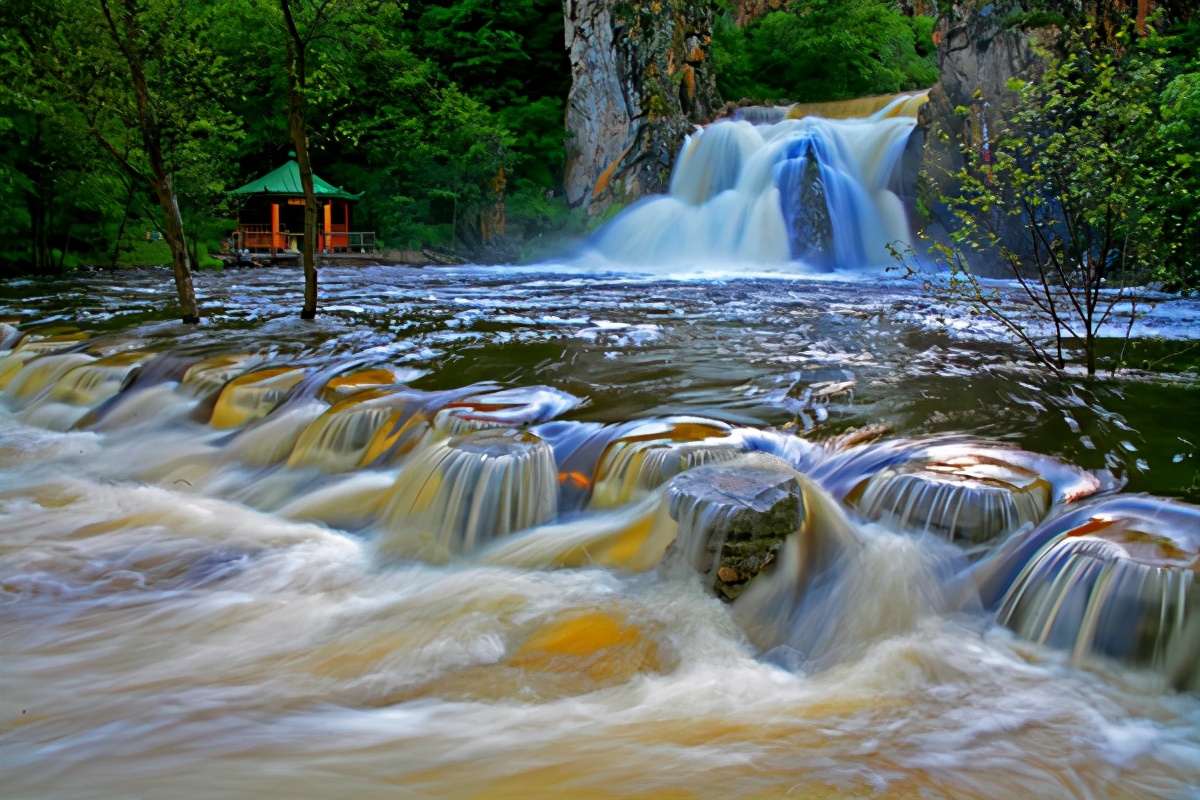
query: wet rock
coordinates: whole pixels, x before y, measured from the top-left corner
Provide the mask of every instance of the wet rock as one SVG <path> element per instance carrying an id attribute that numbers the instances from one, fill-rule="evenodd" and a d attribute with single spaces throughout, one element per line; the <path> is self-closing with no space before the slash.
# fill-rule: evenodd
<path id="1" fill-rule="evenodd" d="M 469 552 L 491 541 L 553 519 L 557 512 L 557 480 L 552 448 L 548 443 L 528 432 L 484 431 L 452 438 L 418 450 L 409 457 L 394 486 L 382 517 L 386 531 L 378 546 L 384 557 L 411 557 L 436 562 L 445 560 L 454 554 Z"/>
<path id="2" fill-rule="evenodd" d="M 592 508 L 610 508 L 626 503 L 655 489 L 677 474 L 708 463 L 731 461 L 743 453 L 743 444 L 726 424 L 709 420 L 686 418 L 678 418 L 650 422 L 627 431 L 606 446 L 596 467 L 591 504 Z"/>
<path id="3" fill-rule="evenodd" d="M 75 368 L 59 379 L 49 394 L 50 400 L 74 405 L 92 406 L 114 396 L 128 386 L 143 362 L 152 357 L 153 353 L 133 351 L 128 351 L 108 356 Z"/>
<path id="4" fill-rule="evenodd" d="M 315 467 L 327 472 L 337 473 L 364 467 L 408 453 L 429 429 L 425 416 L 415 413 L 407 396 L 382 389 L 367 389 L 335 404 L 308 426 L 300 436 L 287 462 L 290 468 Z"/>
<path id="5" fill-rule="evenodd" d="M 283 402 L 291 391 L 306 375 L 303 369 L 281 367 L 258 371 L 235 378 L 225 385 L 215 403 L 209 424 L 218 429 L 229 429 L 242 426 L 266 416 Z"/>
<path id="6" fill-rule="evenodd" d="M 21 334 L 18 328 L 12 324 L 5 322 L 0 322 L 0 349 L 8 349 L 20 338 Z"/>
<path id="7" fill-rule="evenodd" d="M 206 397 L 220 391 L 223 386 L 232 379 L 252 368 L 262 361 L 261 357 L 248 354 L 232 354 L 215 356 L 203 359 L 191 365 L 186 371 L 180 382 L 180 388 L 183 393 L 196 397 Z"/>
<path id="8" fill-rule="evenodd" d="M 1078 508 L 1017 539 L 975 570 L 984 603 L 994 607 L 998 598 L 997 620 L 1023 637 L 1048 646 L 1071 651 L 1076 661 L 1095 655 L 1162 673 L 1175 687 L 1200 691 L 1200 592 L 1195 591 L 1200 568 L 1200 507 L 1148 497 L 1114 497 Z"/>
<path id="9" fill-rule="evenodd" d="M 75 352 L 62 354 L 52 354 L 36 358 L 23 365 L 20 370 L 12 374 L 4 389 L 5 395 L 15 408 L 22 408 L 58 382 L 65 375 L 78 367 L 96 361 L 94 357 L 82 353 Z M 13 353 L 18 360 L 22 354 Z"/>
<path id="10" fill-rule="evenodd" d="M 1017 96 L 1006 84 L 1012 79 L 1036 76 L 1043 63 L 1034 50 L 1035 34 L 1006 28 L 1004 22 L 1011 12 L 1022 9 L 1011 0 L 982 6 L 955 2 L 940 18 L 937 33 L 940 79 L 930 91 L 928 103 L 922 108 L 917 138 L 923 140 L 925 173 L 934 177 L 933 195 L 955 196 L 962 190 L 947 177 L 964 165 L 961 149 L 964 145 L 978 150 L 983 147 L 983 122 L 993 134 L 999 130 Z M 1006 262 L 998 251 L 965 251 L 974 272 L 986 277 L 1012 277 Z M 997 215 L 993 222 L 999 240 L 1011 249 L 1029 240 L 1020 217 Z M 950 244 L 948 233 L 958 226 L 952 215 L 939 201 L 934 208 L 929 233 Z M 914 163 L 906 152 L 905 165 Z"/>
<path id="11" fill-rule="evenodd" d="M 789 224 L 789 237 L 792 256 L 812 266 L 824 269 L 832 269 L 836 264 L 836 257 L 833 247 L 833 232 L 824 186 L 817 163 L 811 158 L 805 165 L 801 174 L 795 176 L 783 194 L 784 215 Z"/>
<path id="12" fill-rule="evenodd" d="M 706 584 L 722 599 L 734 600 L 747 582 L 772 565 L 783 542 L 801 527 L 804 516 L 802 490 L 796 475 L 784 461 L 763 457 L 753 465 L 742 463 L 702 466 L 676 476 L 666 488 L 670 515 L 678 522 L 679 530 L 674 546 L 704 578 Z"/>
<path id="13" fill-rule="evenodd" d="M 628 3 L 615 0 L 564 0 L 565 35 L 572 73 L 572 86 L 568 98 L 566 126 L 570 134 L 565 180 L 566 199 L 572 207 L 585 206 L 591 214 L 601 214 L 614 202 L 628 202 L 640 196 L 666 190 L 672 163 L 693 123 L 710 121 L 719 102 L 709 49 L 712 27 L 712 8 L 708 3 L 691 0 L 671 0 L 661 3 Z"/>
<path id="14" fill-rule="evenodd" d="M 377 367 L 357 371 L 330 379 L 318 391 L 317 396 L 332 405 L 365 390 L 399 384 L 409 379 L 414 374 L 412 370 L 387 367 Z"/>

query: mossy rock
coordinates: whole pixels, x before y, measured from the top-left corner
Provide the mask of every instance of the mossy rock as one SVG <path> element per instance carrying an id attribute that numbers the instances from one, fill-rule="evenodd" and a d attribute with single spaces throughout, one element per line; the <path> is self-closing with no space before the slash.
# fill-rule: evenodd
<path id="1" fill-rule="evenodd" d="M 794 472 L 780 460 L 779 465 L 717 464 L 699 467 L 680 474 L 671 481 L 667 491 L 670 513 L 680 526 L 674 547 L 705 579 L 706 585 L 719 597 L 727 601 L 735 599 L 750 580 L 771 567 L 783 542 L 801 527 L 804 517 L 804 506 L 801 486 Z"/>

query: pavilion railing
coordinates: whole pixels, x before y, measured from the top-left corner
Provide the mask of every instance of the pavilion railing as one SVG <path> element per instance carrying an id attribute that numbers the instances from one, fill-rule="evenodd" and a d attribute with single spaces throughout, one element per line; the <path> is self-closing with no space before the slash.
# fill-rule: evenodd
<path id="1" fill-rule="evenodd" d="M 298 250 L 302 247 L 303 233 L 282 231 L 277 233 L 272 233 L 270 225 L 252 224 L 241 224 L 235 233 L 235 248 L 261 252 Z M 373 252 L 376 248 L 376 235 L 374 231 L 334 231 L 320 233 L 319 250 L 325 252 Z"/>

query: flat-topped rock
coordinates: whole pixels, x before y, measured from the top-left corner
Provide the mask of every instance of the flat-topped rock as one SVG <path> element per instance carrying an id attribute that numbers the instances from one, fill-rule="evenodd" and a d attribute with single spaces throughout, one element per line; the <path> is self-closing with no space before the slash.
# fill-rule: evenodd
<path id="1" fill-rule="evenodd" d="M 800 484 L 794 473 L 780 460 L 777 466 L 761 466 L 766 459 L 760 458 L 757 465 L 738 463 L 701 466 L 677 475 L 666 488 L 669 511 L 680 527 L 674 546 L 704 578 L 706 585 L 722 599 L 731 600 L 737 597 L 746 583 L 772 564 L 782 543 L 802 526 L 804 515 L 804 502 Z"/>

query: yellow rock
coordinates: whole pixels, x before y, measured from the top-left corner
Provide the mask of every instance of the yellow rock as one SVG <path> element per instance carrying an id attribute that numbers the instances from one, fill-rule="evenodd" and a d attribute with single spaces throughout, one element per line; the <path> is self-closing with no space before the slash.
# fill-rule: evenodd
<path id="1" fill-rule="evenodd" d="M 320 398 L 332 404 L 336 403 L 368 388 L 393 385 L 399 382 L 397 372 L 391 368 L 380 367 L 359 371 L 331 379 L 323 386 L 318 394 Z"/>
<path id="2" fill-rule="evenodd" d="M 214 428 L 229 429 L 241 426 L 265 417 L 285 400 L 290 391 L 304 378 L 306 373 L 303 369 L 281 367 L 251 373 L 234 379 L 225 385 L 214 407 L 210 423 Z"/>
<path id="3" fill-rule="evenodd" d="M 181 381 L 181 388 L 185 393 L 195 396 L 204 396 L 221 389 L 229 380 L 251 368 L 261 361 L 261 357 L 248 354 L 232 354 L 212 357 L 201 360 L 189 367 Z"/>

